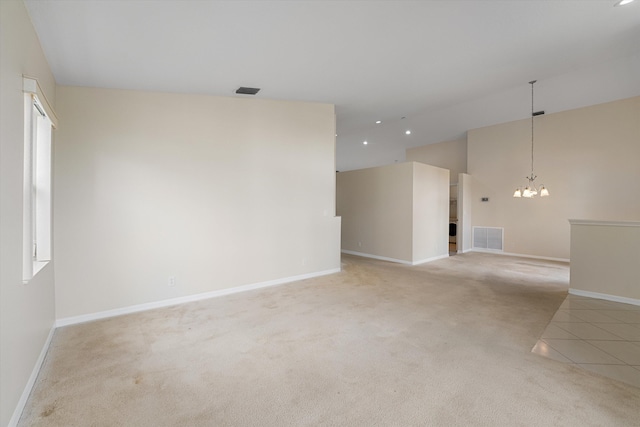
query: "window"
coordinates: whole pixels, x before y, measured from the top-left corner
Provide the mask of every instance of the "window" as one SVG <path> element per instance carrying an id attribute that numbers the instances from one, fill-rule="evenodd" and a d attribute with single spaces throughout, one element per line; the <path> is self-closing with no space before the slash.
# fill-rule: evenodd
<path id="1" fill-rule="evenodd" d="M 40 98 L 36 80 L 24 78 L 25 91 L 24 100 L 24 155 L 23 208 L 23 282 L 28 282 L 51 258 L 51 140 L 53 123 L 46 110 L 51 111 L 44 97 Z M 37 90 L 27 90 L 31 87 Z"/>

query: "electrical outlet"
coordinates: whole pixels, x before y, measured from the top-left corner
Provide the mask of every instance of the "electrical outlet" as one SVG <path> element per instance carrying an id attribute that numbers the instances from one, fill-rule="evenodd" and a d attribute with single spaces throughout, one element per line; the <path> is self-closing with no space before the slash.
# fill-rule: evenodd
<path id="1" fill-rule="evenodd" d="M 362 246 L 361 242 L 358 242 L 358 246 L 361 247 Z"/>
<path id="2" fill-rule="evenodd" d="M 170 276 L 168 279 L 168 286 L 171 287 L 175 287 L 176 283 L 176 281 L 175 276 Z"/>

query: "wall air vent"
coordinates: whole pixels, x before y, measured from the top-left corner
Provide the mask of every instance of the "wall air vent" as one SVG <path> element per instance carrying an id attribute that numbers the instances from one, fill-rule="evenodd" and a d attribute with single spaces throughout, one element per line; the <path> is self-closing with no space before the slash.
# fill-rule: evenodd
<path id="1" fill-rule="evenodd" d="M 496 251 L 503 251 L 503 240 L 504 228 L 498 227 L 477 227 L 473 226 L 473 249 L 482 249 Z"/>
<path id="2" fill-rule="evenodd" d="M 256 95 L 260 90 L 260 88 L 241 87 L 237 89 L 235 93 L 237 94 Z"/>

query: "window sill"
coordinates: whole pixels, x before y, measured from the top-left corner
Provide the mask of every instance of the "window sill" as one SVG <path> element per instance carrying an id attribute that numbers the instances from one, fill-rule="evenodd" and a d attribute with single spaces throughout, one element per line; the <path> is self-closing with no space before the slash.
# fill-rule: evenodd
<path id="1" fill-rule="evenodd" d="M 21 282 L 25 285 L 29 283 L 50 261 L 51 260 L 46 260 L 48 261 L 34 261 L 33 264 L 33 272 L 32 277 L 28 279 Z"/>

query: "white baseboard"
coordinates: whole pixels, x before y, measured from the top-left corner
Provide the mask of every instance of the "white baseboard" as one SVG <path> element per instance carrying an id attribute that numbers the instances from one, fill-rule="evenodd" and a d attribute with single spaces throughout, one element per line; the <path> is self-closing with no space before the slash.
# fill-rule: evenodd
<path id="1" fill-rule="evenodd" d="M 418 265 L 422 264 L 427 263 L 441 259 L 448 258 L 449 256 L 448 252 L 447 254 L 442 255 L 429 258 L 413 262 L 411 265 Z"/>
<path id="2" fill-rule="evenodd" d="M 340 252 L 347 254 L 363 257 L 392 262 L 408 265 L 413 265 L 410 261 L 381 256 L 370 254 L 358 252 L 357 251 L 345 250 L 344 249 Z"/>
<path id="3" fill-rule="evenodd" d="M 470 252 L 489 253 L 499 255 L 503 255 L 507 256 L 537 259 L 552 261 L 563 262 L 569 263 L 571 260 L 564 258 L 559 258 L 540 256 L 525 254 L 511 253 L 493 250 L 478 248 L 473 248 L 463 252 L 466 253 Z"/>
<path id="4" fill-rule="evenodd" d="M 413 266 L 449 257 L 449 255 L 447 254 L 426 259 L 414 262 L 410 261 L 381 256 L 348 250 L 341 250 L 342 253 L 364 257 L 369 258 L 386 261 L 408 265 Z"/>
<path id="5" fill-rule="evenodd" d="M 328 270 L 283 278 L 214 291 L 142 304 L 82 315 L 63 318 L 56 320 L 56 327 L 60 327 L 128 314 L 139 312 L 191 302 L 238 293 L 292 282 L 336 273 L 341 272 L 340 268 Z"/>
<path id="6" fill-rule="evenodd" d="M 613 295 L 581 290 L 570 288 L 569 290 L 569 294 L 605 300 L 635 305 L 640 307 L 640 299 L 629 298 Z"/>
<path id="7" fill-rule="evenodd" d="M 26 384 L 22 394 L 18 402 L 11 418 L 7 427 L 13 427 L 17 426 L 25 406 L 34 386 L 48 350 L 56 328 L 55 323 L 52 326 L 47 338 L 37 359 L 31 374 Z"/>

